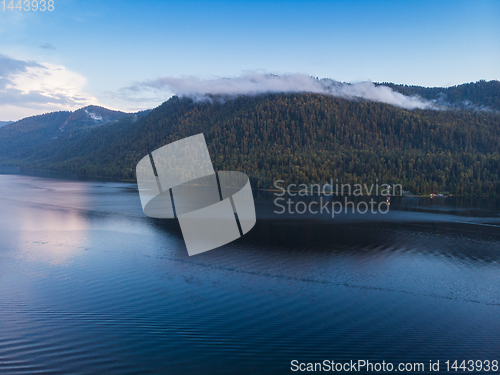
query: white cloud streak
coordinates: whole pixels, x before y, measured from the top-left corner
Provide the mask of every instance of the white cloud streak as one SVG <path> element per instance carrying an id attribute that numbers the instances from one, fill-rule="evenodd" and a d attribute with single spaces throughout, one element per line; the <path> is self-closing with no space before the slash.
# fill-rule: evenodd
<path id="1" fill-rule="evenodd" d="M 30 61 L 17 60 L 0 54 L 0 120 L 10 118 L 15 119 L 31 114 L 62 110 L 73 110 L 88 105 L 98 103 L 96 98 L 83 92 L 87 82 L 85 77 L 68 69 L 64 66 Z"/>
<path id="2" fill-rule="evenodd" d="M 406 96 L 393 90 L 386 86 L 375 85 L 371 82 L 349 83 L 343 83 L 327 79 L 319 80 L 302 74 L 280 75 L 274 75 L 255 72 L 249 72 L 238 77 L 232 78 L 201 79 L 193 76 L 179 77 L 165 77 L 150 81 L 145 81 L 123 89 L 122 92 L 133 95 L 142 95 L 149 91 L 161 92 L 165 91 L 180 96 L 192 97 L 198 100 L 206 100 L 210 94 L 215 95 L 233 96 L 242 95 L 255 95 L 269 93 L 316 93 L 351 99 L 363 99 L 390 104 L 401 108 L 412 109 L 439 109 L 434 103 L 416 96 Z"/>

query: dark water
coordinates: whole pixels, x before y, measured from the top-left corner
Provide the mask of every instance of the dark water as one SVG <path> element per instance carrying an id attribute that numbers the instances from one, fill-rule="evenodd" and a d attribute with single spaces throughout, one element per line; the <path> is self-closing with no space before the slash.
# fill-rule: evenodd
<path id="1" fill-rule="evenodd" d="M 396 198 L 388 215 L 341 215 L 335 218 L 316 215 L 276 216 L 270 194 L 256 197 L 258 223 L 250 233 L 227 246 L 189 258 L 176 220 L 154 220 L 143 216 L 135 184 L 82 181 L 0 174 L 0 374 L 50 373 L 97 374 L 159 373 L 172 374 L 290 374 L 290 361 L 357 360 L 412 362 L 459 360 L 500 360 L 500 206 L 497 199 L 448 199 Z"/>

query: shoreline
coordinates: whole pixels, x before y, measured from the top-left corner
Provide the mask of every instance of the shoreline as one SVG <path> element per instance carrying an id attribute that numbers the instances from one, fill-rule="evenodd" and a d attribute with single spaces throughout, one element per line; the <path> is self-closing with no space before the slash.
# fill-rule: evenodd
<path id="1" fill-rule="evenodd" d="M 55 175 L 60 174 L 60 177 L 70 177 L 71 179 L 82 180 L 90 180 L 112 182 L 137 183 L 136 179 L 122 179 L 113 177 L 90 175 L 80 175 L 76 172 L 38 169 L 23 169 L 22 167 L 14 165 L 0 165 L 0 174 L 15 175 L 25 175 L 37 177 L 50 177 L 48 176 L 37 176 L 37 174 L 50 174 Z M 460 197 L 484 197 L 497 198 L 497 195 L 463 195 L 437 192 L 439 193 L 419 194 L 387 195 L 383 197 L 409 197 L 430 198 L 432 199 L 437 198 Z M 361 195 L 347 194 L 320 194 L 315 193 L 304 195 L 305 196 L 359 196 Z M 251 188 L 255 191 L 274 192 L 281 192 L 282 190 L 271 188 Z M 17 169 L 18 173 L 2 173 L 3 168 L 7 169 L 10 168 Z M 298 189 L 289 191 L 297 193 L 302 190 Z M 362 194 L 361 196 L 371 196 Z M 443 196 L 437 196 L 441 194 Z"/>

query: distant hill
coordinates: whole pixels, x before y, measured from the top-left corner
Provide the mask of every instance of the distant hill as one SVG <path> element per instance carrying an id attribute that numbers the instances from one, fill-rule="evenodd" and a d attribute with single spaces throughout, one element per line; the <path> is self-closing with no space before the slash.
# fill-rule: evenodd
<path id="1" fill-rule="evenodd" d="M 0 128 L 12 122 L 10 121 L 0 121 Z"/>
<path id="2" fill-rule="evenodd" d="M 64 111 L 29 117 L 18 121 L 7 124 L 1 128 L 0 135 L 0 160 L 5 159 L 18 160 L 32 155 L 40 149 L 45 147 L 56 139 L 71 131 L 87 129 L 91 129 L 106 124 L 111 123 L 130 115 L 123 112 L 109 110 L 105 108 L 96 106 L 89 106 L 72 112 Z"/>
<path id="3" fill-rule="evenodd" d="M 431 100 L 438 104 L 454 108 L 465 109 L 472 109 L 493 110 L 500 111 L 500 81 L 486 81 L 482 80 L 477 82 L 448 87 L 447 88 L 433 87 L 430 88 L 417 86 L 399 85 L 391 83 L 383 83 L 379 85 L 389 86 L 394 90 L 408 96 L 417 95 L 425 99 Z"/>
<path id="4" fill-rule="evenodd" d="M 82 175 L 97 176 L 134 180 L 136 163 L 150 151 L 176 140 L 199 133 L 204 133 L 215 168 L 221 170 L 242 170 L 250 176 L 253 186 L 261 188 L 271 187 L 275 179 L 282 179 L 289 183 L 325 182 L 337 177 L 341 183 L 374 183 L 377 178 L 380 182 L 397 183 L 416 194 L 446 191 L 455 194 L 481 194 L 500 195 L 500 114 L 494 111 L 459 109 L 443 111 L 429 110 L 407 110 L 381 103 L 362 100 L 348 100 L 320 94 L 270 94 L 257 96 L 244 96 L 222 100 L 214 96 L 211 102 L 195 102 L 191 99 L 174 97 L 152 111 L 123 117 L 99 126 L 72 126 L 68 112 L 53 113 L 27 123 L 29 131 L 19 127 L 19 122 L 0 129 L 0 163 L 19 165 L 23 167 L 77 172 Z M 33 138 L 37 133 L 44 143 L 33 149 Z"/>
<path id="5" fill-rule="evenodd" d="M 128 116 L 129 114 L 123 112 L 110 110 L 99 106 L 88 106 L 71 113 L 66 120 L 60 127 L 60 131 L 68 131 L 74 129 L 99 126 L 119 119 Z"/>

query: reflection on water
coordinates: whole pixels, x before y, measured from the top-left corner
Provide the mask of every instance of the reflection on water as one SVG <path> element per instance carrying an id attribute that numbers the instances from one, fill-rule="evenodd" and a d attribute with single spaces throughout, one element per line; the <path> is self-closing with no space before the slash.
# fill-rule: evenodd
<path id="1" fill-rule="evenodd" d="M 257 226 L 242 238 L 219 249 L 189 258 L 176 220 L 157 220 L 144 217 L 134 184 L 82 181 L 0 174 L 0 373 L 117 373 L 221 374 L 290 373 L 290 361 L 354 360 L 417 361 L 467 359 L 498 359 L 500 348 L 500 212 L 498 200 L 451 198 L 444 199 L 400 198 L 391 200 L 391 212 L 383 216 L 340 215 L 334 219 L 324 215 L 279 216 L 273 213 L 272 193 L 256 193 Z"/>
<path id="2" fill-rule="evenodd" d="M 66 206 L 85 206 L 87 199 L 84 189 L 71 189 L 70 185 L 65 193 L 70 193 L 65 200 L 59 193 L 62 189 L 50 192 L 49 187 L 28 195 L 28 204 L 19 204 L 19 199 L 24 199 L 21 193 L 39 188 L 29 184 L 19 183 L 13 194 L 9 192 L 9 184 L 0 186 L 0 194 L 4 198 L 2 202 L 2 227 L 4 231 L 9 231 L 9 236 L 16 239 L 14 244 L 18 246 L 16 257 L 24 260 L 38 262 L 45 262 L 62 265 L 85 249 L 88 233 L 88 221 L 74 210 L 41 202 L 45 202 L 52 195 L 61 197 L 60 203 Z M 51 207 L 48 209 L 33 209 L 36 201 L 38 207 Z"/>

